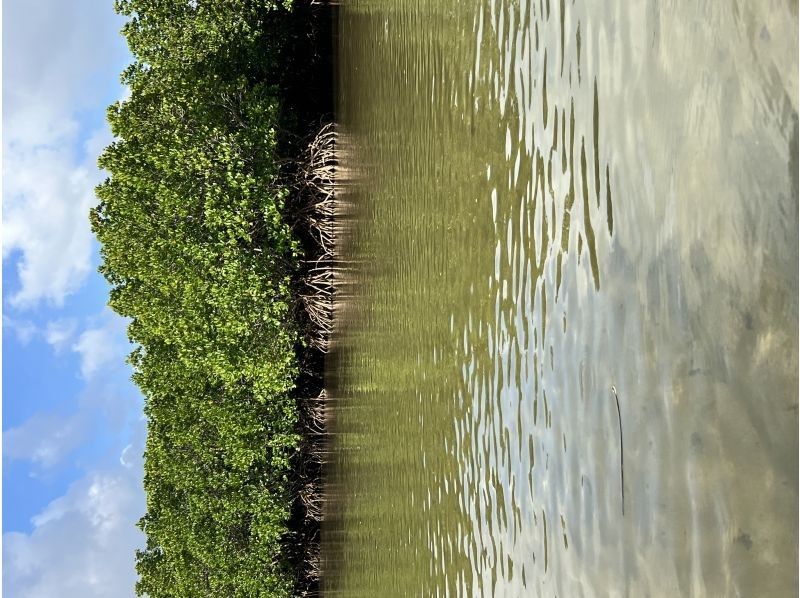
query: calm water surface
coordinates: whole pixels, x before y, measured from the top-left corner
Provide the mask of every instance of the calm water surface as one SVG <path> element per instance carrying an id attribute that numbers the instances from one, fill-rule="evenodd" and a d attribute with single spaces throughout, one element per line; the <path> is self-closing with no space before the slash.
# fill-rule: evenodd
<path id="1" fill-rule="evenodd" d="M 797 1 L 585 2 L 578 0 L 350 0 L 339 9 L 338 117 L 342 127 L 347 243 L 340 248 L 347 275 L 328 374 L 334 405 L 334 443 L 327 475 L 329 502 L 323 536 L 326 594 L 349 596 L 797 596 L 798 587 L 798 231 Z"/>

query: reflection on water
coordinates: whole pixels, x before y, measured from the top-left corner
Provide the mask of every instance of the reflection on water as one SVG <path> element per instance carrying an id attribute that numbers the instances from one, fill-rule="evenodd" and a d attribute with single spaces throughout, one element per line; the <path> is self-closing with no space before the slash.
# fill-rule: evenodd
<path id="1" fill-rule="evenodd" d="M 343 257 L 349 273 L 328 375 L 335 406 L 335 436 L 328 475 L 329 504 L 323 534 L 326 592 L 333 595 L 788 596 L 797 594 L 797 421 L 798 261 L 796 4 L 791 2 L 674 3 L 486 0 L 474 3 L 433 0 L 351 1 L 340 9 L 339 111 L 352 181 L 344 199 L 356 215 Z"/>

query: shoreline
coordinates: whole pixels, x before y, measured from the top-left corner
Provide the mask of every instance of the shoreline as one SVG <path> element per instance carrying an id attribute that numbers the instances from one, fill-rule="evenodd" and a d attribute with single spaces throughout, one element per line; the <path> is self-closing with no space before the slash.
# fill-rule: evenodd
<path id="1" fill-rule="evenodd" d="M 298 373 L 292 393 L 298 412 L 297 431 L 301 439 L 291 463 L 292 507 L 282 543 L 294 574 L 293 596 L 320 596 L 322 575 L 321 530 L 324 517 L 324 462 L 328 450 L 329 418 L 325 380 L 326 360 L 334 327 L 334 308 L 336 260 L 337 132 L 334 110 L 336 35 L 338 8 L 336 3 L 308 0 L 294 5 L 299 29 L 306 23 L 310 24 L 310 33 L 304 39 L 306 45 L 292 50 L 298 58 L 307 58 L 307 72 L 292 72 L 291 85 L 283 93 L 287 111 L 301 108 L 296 131 L 285 131 L 283 152 L 289 156 L 283 182 L 291 191 L 283 216 L 302 248 L 302 256 L 291 278 L 293 313 L 302 341 L 295 348 Z M 309 93 L 309 80 L 316 81 L 317 93 Z"/>
<path id="2" fill-rule="evenodd" d="M 302 256 L 292 277 L 293 318 L 297 322 L 302 342 L 295 347 L 298 373 L 292 395 L 296 403 L 298 416 L 297 431 L 302 438 L 291 463 L 293 501 L 285 535 L 282 541 L 285 554 L 289 557 L 294 575 L 293 596 L 320 596 L 322 572 L 321 529 L 324 516 L 324 487 L 323 472 L 329 432 L 326 419 L 325 363 L 333 329 L 334 273 L 335 269 L 336 135 L 334 105 L 337 8 L 332 3 L 308 1 L 298 7 L 297 21 L 311 23 L 311 34 L 305 38 L 307 46 L 295 51 L 297 56 L 308 57 L 309 73 L 293 73 L 293 87 L 284 91 L 288 110 L 304 105 L 305 122 L 298 122 L 298 130 L 289 132 L 285 139 L 291 156 L 285 178 L 291 191 L 284 215 L 302 249 Z M 308 80 L 316 80 L 318 93 L 308 93 Z"/>
<path id="3" fill-rule="evenodd" d="M 335 123 L 329 122 L 323 126 L 308 146 L 299 197 L 306 207 L 294 213 L 302 215 L 299 224 L 305 232 L 305 255 L 293 284 L 298 313 L 296 318 L 303 322 L 305 344 L 296 350 L 301 372 L 296 382 L 295 394 L 298 410 L 298 431 L 303 437 L 292 465 L 294 502 L 286 541 L 299 540 L 300 550 L 294 556 L 297 575 L 295 594 L 301 596 L 318 596 L 322 572 L 321 559 L 321 527 L 324 516 L 324 490 L 323 471 L 328 439 L 327 394 L 325 384 L 325 363 L 334 327 L 334 303 L 336 291 L 336 239 L 334 220 L 336 212 L 335 149 L 336 136 Z"/>

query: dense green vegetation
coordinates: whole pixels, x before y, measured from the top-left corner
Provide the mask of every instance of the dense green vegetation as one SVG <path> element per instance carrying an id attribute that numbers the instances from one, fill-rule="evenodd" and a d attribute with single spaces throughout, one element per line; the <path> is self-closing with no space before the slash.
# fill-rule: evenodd
<path id="1" fill-rule="evenodd" d="M 147 536 L 147 548 L 137 554 L 138 593 L 155 597 L 288 595 L 298 590 L 297 562 L 284 550 L 295 498 L 293 470 L 301 441 L 295 389 L 303 340 L 292 290 L 302 248 L 287 220 L 286 206 L 290 193 L 285 164 L 292 161 L 290 137 L 299 115 L 286 105 L 293 91 L 288 79 L 298 22 L 290 0 L 118 0 L 115 7 L 129 19 L 123 30 L 135 60 L 121 77 L 130 90 L 130 97 L 109 107 L 108 118 L 116 139 L 99 158 L 109 177 L 97 188 L 98 204 L 91 214 L 92 227 L 102 246 L 102 272 L 111 285 L 110 307 L 130 320 L 128 334 L 135 347 L 130 357 L 135 381 L 145 396 L 148 431 L 145 459 L 147 511 L 139 524 Z"/>

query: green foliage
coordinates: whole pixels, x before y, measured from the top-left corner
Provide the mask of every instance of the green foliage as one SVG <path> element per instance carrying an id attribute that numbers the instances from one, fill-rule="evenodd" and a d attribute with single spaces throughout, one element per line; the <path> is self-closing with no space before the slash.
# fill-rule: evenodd
<path id="1" fill-rule="evenodd" d="M 281 216 L 287 191 L 281 186 L 275 148 L 280 96 L 272 75 L 284 36 L 280 25 L 290 3 L 265 0 L 117 0 L 117 10 L 130 18 L 123 30 L 135 60 L 122 76 L 132 95 L 108 108 L 108 118 L 116 138 L 99 159 L 109 178 L 96 189 L 99 203 L 91 212 L 91 225 L 102 247 L 102 272 L 112 286 L 110 306 L 131 320 L 128 336 L 137 347 L 130 357 L 135 381 L 145 395 L 148 433 L 145 461 L 146 514 L 139 523 L 147 536 L 147 547 L 137 554 L 138 594 L 157 597 L 289 595 L 292 576 L 279 552 L 292 498 L 288 488 L 289 460 L 298 446 L 296 406 L 290 395 L 297 372 L 295 351 L 300 336 L 291 318 L 289 281 L 299 249 Z"/>

